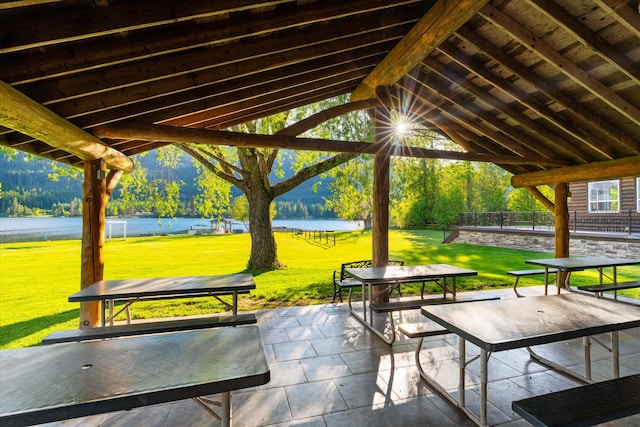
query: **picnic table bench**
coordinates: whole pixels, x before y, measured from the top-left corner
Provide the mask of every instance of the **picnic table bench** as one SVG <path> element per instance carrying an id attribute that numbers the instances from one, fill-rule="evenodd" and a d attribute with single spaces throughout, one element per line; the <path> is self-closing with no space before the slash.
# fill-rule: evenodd
<path id="1" fill-rule="evenodd" d="M 640 279 L 635 281 L 621 282 L 615 283 L 599 284 L 595 285 L 581 286 L 577 287 L 577 289 L 588 292 L 592 292 L 598 297 L 602 297 L 604 291 L 614 291 L 615 298 L 617 298 L 617 291 L 620 290 L 638 288 L 640 287 Z"/>
<path id="2" fill-rule="evenodd" d="M 418 323 L 412 323 L 402 324 L 398 326 L 399 331 L 405 335 L 410 338 L 423 338 L 433 336 L 441 335 L 451 333 L 448 330 L 435 322 L 428 320 L 430 321 L 426 321 Z M 420 345 L 417 347 L 420 348 Z"/>
<path id="3" fill-rule="evenodd" d="M 235 326 L 253 324 L 258 323 L 255 314 L 241 314 L 239 315 L 211 316 L 193 318 L 134 323 L 102 327 L 55 331 L 42 340 L 42 344 L 50 344 L 66 342 L 75 342 L 129 336 L 143 335 L 222 327 L 229 326 Z"/>
<path id="4" fill-rule="evenodd" d="M 408 310 L 419 309 L 425 306 L 445 304 L 453 304 L 479 301 L 496 300 L 501 298 L 496 296 L 476 297 L 461 297 L 459 296 L 455 299 L 440 297 L 436 298 L 414 299 L 402 300 L 379 303 L 373 303 L 369 306 L 371 310 L 377 313 L 388 313 L 389 329 L 391 336 L 388 340 L 386 337 L 381 336 L 382 339 L 389 344 L 394 343 L 396 336 L 395 327 L 394 312 Z M 407 331 L 412 330 L 412 327 L 406 327 Z M 440 329 L 440 331 L 446 331 L 446 329 Z M 425 334 L 429 329 L 425 329 Z"/>
<path id="5" fill-rule="evenodd" d="M 518 297 L 522 297 L 524 295 L 519 294 L 517 290 L 517 286 L 521 277 L 531 276 L 536 275 L 541 275 L 545 274 L 545 269 L 530 269 L 526 270 L 517 270 L 507 271 L 507 274 L 515 276 L 515 281 L 513 287 L 514 291 Z M 557 269 L 551 268 L 548 270 L 548 274 L 557 274 Z M 547 291 L 545 283 L 545 295 Z"/>
<path id="6" fill-rule="evenodd" d="M 630 376 L 594 383 L 565 390 L 532 397 L 512 402 L 512 409 L 526 420 L 535 426 L 546 427 L 591 426 L 640 413 L 640 373 Z"/>
<path id="7" fill-rule="evenodd" d="M 411 299 L 369 304 L 372 311 L 379 313 L 387 313 L 406 310 L 419 309 L 425 306 L 439 304 L 443 304 L 460 303 L 478 301 L 493 300 L 500 299 L 500 297 L 494 296 L 473 297 L 457 296 L 456 299 L 441 297 L 435 298 Z"/>

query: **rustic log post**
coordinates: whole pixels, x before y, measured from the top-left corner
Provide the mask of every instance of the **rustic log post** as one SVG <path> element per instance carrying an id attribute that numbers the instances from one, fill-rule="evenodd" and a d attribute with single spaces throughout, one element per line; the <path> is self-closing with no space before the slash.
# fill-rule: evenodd
<path id="1" fill-rule="evenodd" d="M 379 144 L 383 148 L 377 152 L 374 158 L 373 193 L 372 256 L 374 267 L 382 267 L 387 265 L 389 256 L 388 238 L 389 224 L 389 181 L 390 159 L 391 154 L 389 150 L 384 149 L 384 144 L 389 142 L 388 137 L 384 135 L 383 128 L 384 125 L 388 126 L 389 121 L 384 119 L 387 113 L 381 109 L 377 109 L 375 116 L 375 144 Z M 388 301 L 388 295 L 387 286 L 373 286 L 374 295 L 380 293 L 375 302 L 383 302 Z"/>
<path id="2" fill-rule="evenodd" d="M 104 166 L 102 160 L 85 160 L 84 165 L 83 198 L 82 211 L 82 229 L 81 288 L 85 288 L 98 281 L 103 279 L 104 263 L 103 251 L 104 239 L 104 228 L 106 211 L 107 189 Z M 80 328 L 99 326 L 100 322 L 100 302 L 81 302 L 80 307 Z"/>
<path id="3" fill-rule="evenodd" d="M 557 183 L 555 186 L 555 208 L 554 212 L 555 218 L 555 257 L 560 258 L 569 257 L 570 253 L 570 241 L 569 218 L 568 204 L 569 186 L 567 183 Z M 567 273 L 557 274 L 558 292 L 560 294 L 560 285 L 566 282 Z"/>

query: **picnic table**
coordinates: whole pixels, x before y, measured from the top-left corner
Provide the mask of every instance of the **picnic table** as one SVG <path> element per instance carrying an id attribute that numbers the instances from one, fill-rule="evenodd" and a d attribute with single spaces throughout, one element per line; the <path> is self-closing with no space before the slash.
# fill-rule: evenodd
<path id="1" fill-rule="evenodd" d="M 351 292 L 349 296 L 349 305 L 351 314 L 359 321 L 388 344 L 392 344 L 395 340 L 395 329 L 392 312 L 410 309 L 418 309 L 424 305 L 466 301 L 456 297 L 456 277 L 473 276 L 477 275 L 476 271 L 445 264 L 435 264 L 433 265 L 400 266 L 349 268 L 345 269 L 346 274 L 361 282 L 362 292 L 362 316 L 352 307 Z M 426 298 L 374 304 L 373 286 L 382 285 L 396 286 L 403 283 L 420 282 L 433 281 L 441 286 L 443 294 L 442 298 Z M 389 313 L 391 338 L 388 338 L 373 325 L 373 311 L 385 313 Z M 451 278 L 451 288 L 447 282 L 447 278 Z M 368 309 L 371 312 L 367 315 Z"/>
<path id="2" fill-rule="evenodd" d="M 611 333 L 613 377 L 619 377 L 619 361 L 618 330 L 640 327 L 640 308 L 608 300 L 597 299 L 575 293 L 521 298 L 505 300 L 476 302 L 472 304 L 452 304 L 427 306 L 422 309 L 422 314 L 458 337 L 459 359 L 459 376 L 458 399 L 424 370 L 420 361 L 420 347 L 416 351 L 416 361 L 421 378 L 469 416 L 477 425 L 487 426 L 487 384 L 489 355 L 494 352 L 526 347 L 534 359 L 586 383 L 591 380 L 542 357 L 533 352 L 530 347 L 603 333 Z M 480 347 L 480 412 L 479 416 L 466 406 L 465 368 L 467 364 L 466 341 Z M 585 341 L 585 365 L 590 366 L 590 348 Z"/>
<path id="3" fill-rule="evenodd" d="M 237 298 L 239 293 L 248 292 L 256 287 L 253 277 L 249 274 L 237 274 L 233 275 L 201 276 L 192 276 L 119 280 L 99 281 L 70 296 L 68 301 L 75 302 L 100 301 L 102 311 L 102 327 L 108 322 L 113 325 L 113 318 L 119 313 L 114 313 L 114 305 L 116 301 L 126 301 L 125 306 L 121 311 L 130 307 L 135 301 L 171 298 L 198 297 L 232 295 L 232 302 L 229 306 L 235 316 L 237 312 Z"/>
<path id="4" fill-rule="evenodd" d="M 266 359 L 258 326 L 212 329 L 92 341 L 65 343 L 11 350 L 0 351 L 0 424 L 6 427 L 43 423 L 121 410 L 213 394 L 222 393 L 221 417 L 223 426 L 231 426 L 231 391 L 266 384 L 270 379 L 270 372 Z"/>
<path id="5" fill-rule="evenodd" d="M 535 265 L 541 266 L 545 268 L 545 295 L 547 294 L 548 280 L 550 268 L 557 270 L 556 280 L 557 290 L 558 294 L 562 285 L 561 278 L 566 272 L 566 279 L 564 283 L 565 288 L 570 291 L 569 280 L 571 272 L 582 271 L 588 269 L 597 269 L 599 272 L 599 284 L 602 285 L 604 277 L 604 268 L 612 267 L 612 271 L 611 282 L 614 284 L 618 283 L 617 278 L 617 268 L 621 266 L 640 265 L 640 259 L 615 258 L 603 256 L 580 256 L 576 257 L 553 258 L 541 259 L 535 259 L 525 260 L 525 263 Z M 640 287 L 640 281 L 638 281 L 636 287 Z"/>

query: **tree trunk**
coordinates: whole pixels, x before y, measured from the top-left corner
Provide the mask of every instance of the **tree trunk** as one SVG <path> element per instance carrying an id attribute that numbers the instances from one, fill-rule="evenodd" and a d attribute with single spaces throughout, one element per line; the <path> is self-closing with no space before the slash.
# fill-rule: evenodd
<path id="1" fill-rule="evenodd" d="M 248 267 L 254 269 L 272 269 L 282 267 L 277 258 L 277 247 L 271 222 L 270 207 L 272 199 L 263 195 L 251 194 L 247 194 L 247 198 L 249 203 L 249 215 L 250 231 L 252 244 L 250 257 Z"/>

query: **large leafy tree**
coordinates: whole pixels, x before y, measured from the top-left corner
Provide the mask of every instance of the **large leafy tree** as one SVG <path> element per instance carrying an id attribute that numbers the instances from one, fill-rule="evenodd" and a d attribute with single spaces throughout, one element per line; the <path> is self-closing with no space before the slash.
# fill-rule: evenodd
<path id="1" fill-rule="evenodd" d="M 195 144 L 179 146 L 216 177 L 241 190 L 246 197 L 248 203 L 249 223 L 251 238 L 251 250 L 247 268 L 258 269 L 269 269 L 283 267 L 277 257 L 277 248 L 271 221 L 271 206 L 275 198 L 286 193 L 309 179 L 320 176 L 333 168 L 350 160 L 357 155 L 349 153 L 332 154 L 316 152 L 292 152 L 283 150 L 239 147 L 210 146 Z M 285 113 L 275 115 L 238 126 L 232 130 L 252 134 L 276 134 L 285 130 L 287 126 L 319 111 L 344 102 L 344 99 L 337 98 Z M 316 129 L 309 135 L 317 137 L 335 137 L 338 131 L 344 130 L 329 124 Z M 292 169 L 293 174 L 285 179 L 284 168 L 286 162 Z"/>

